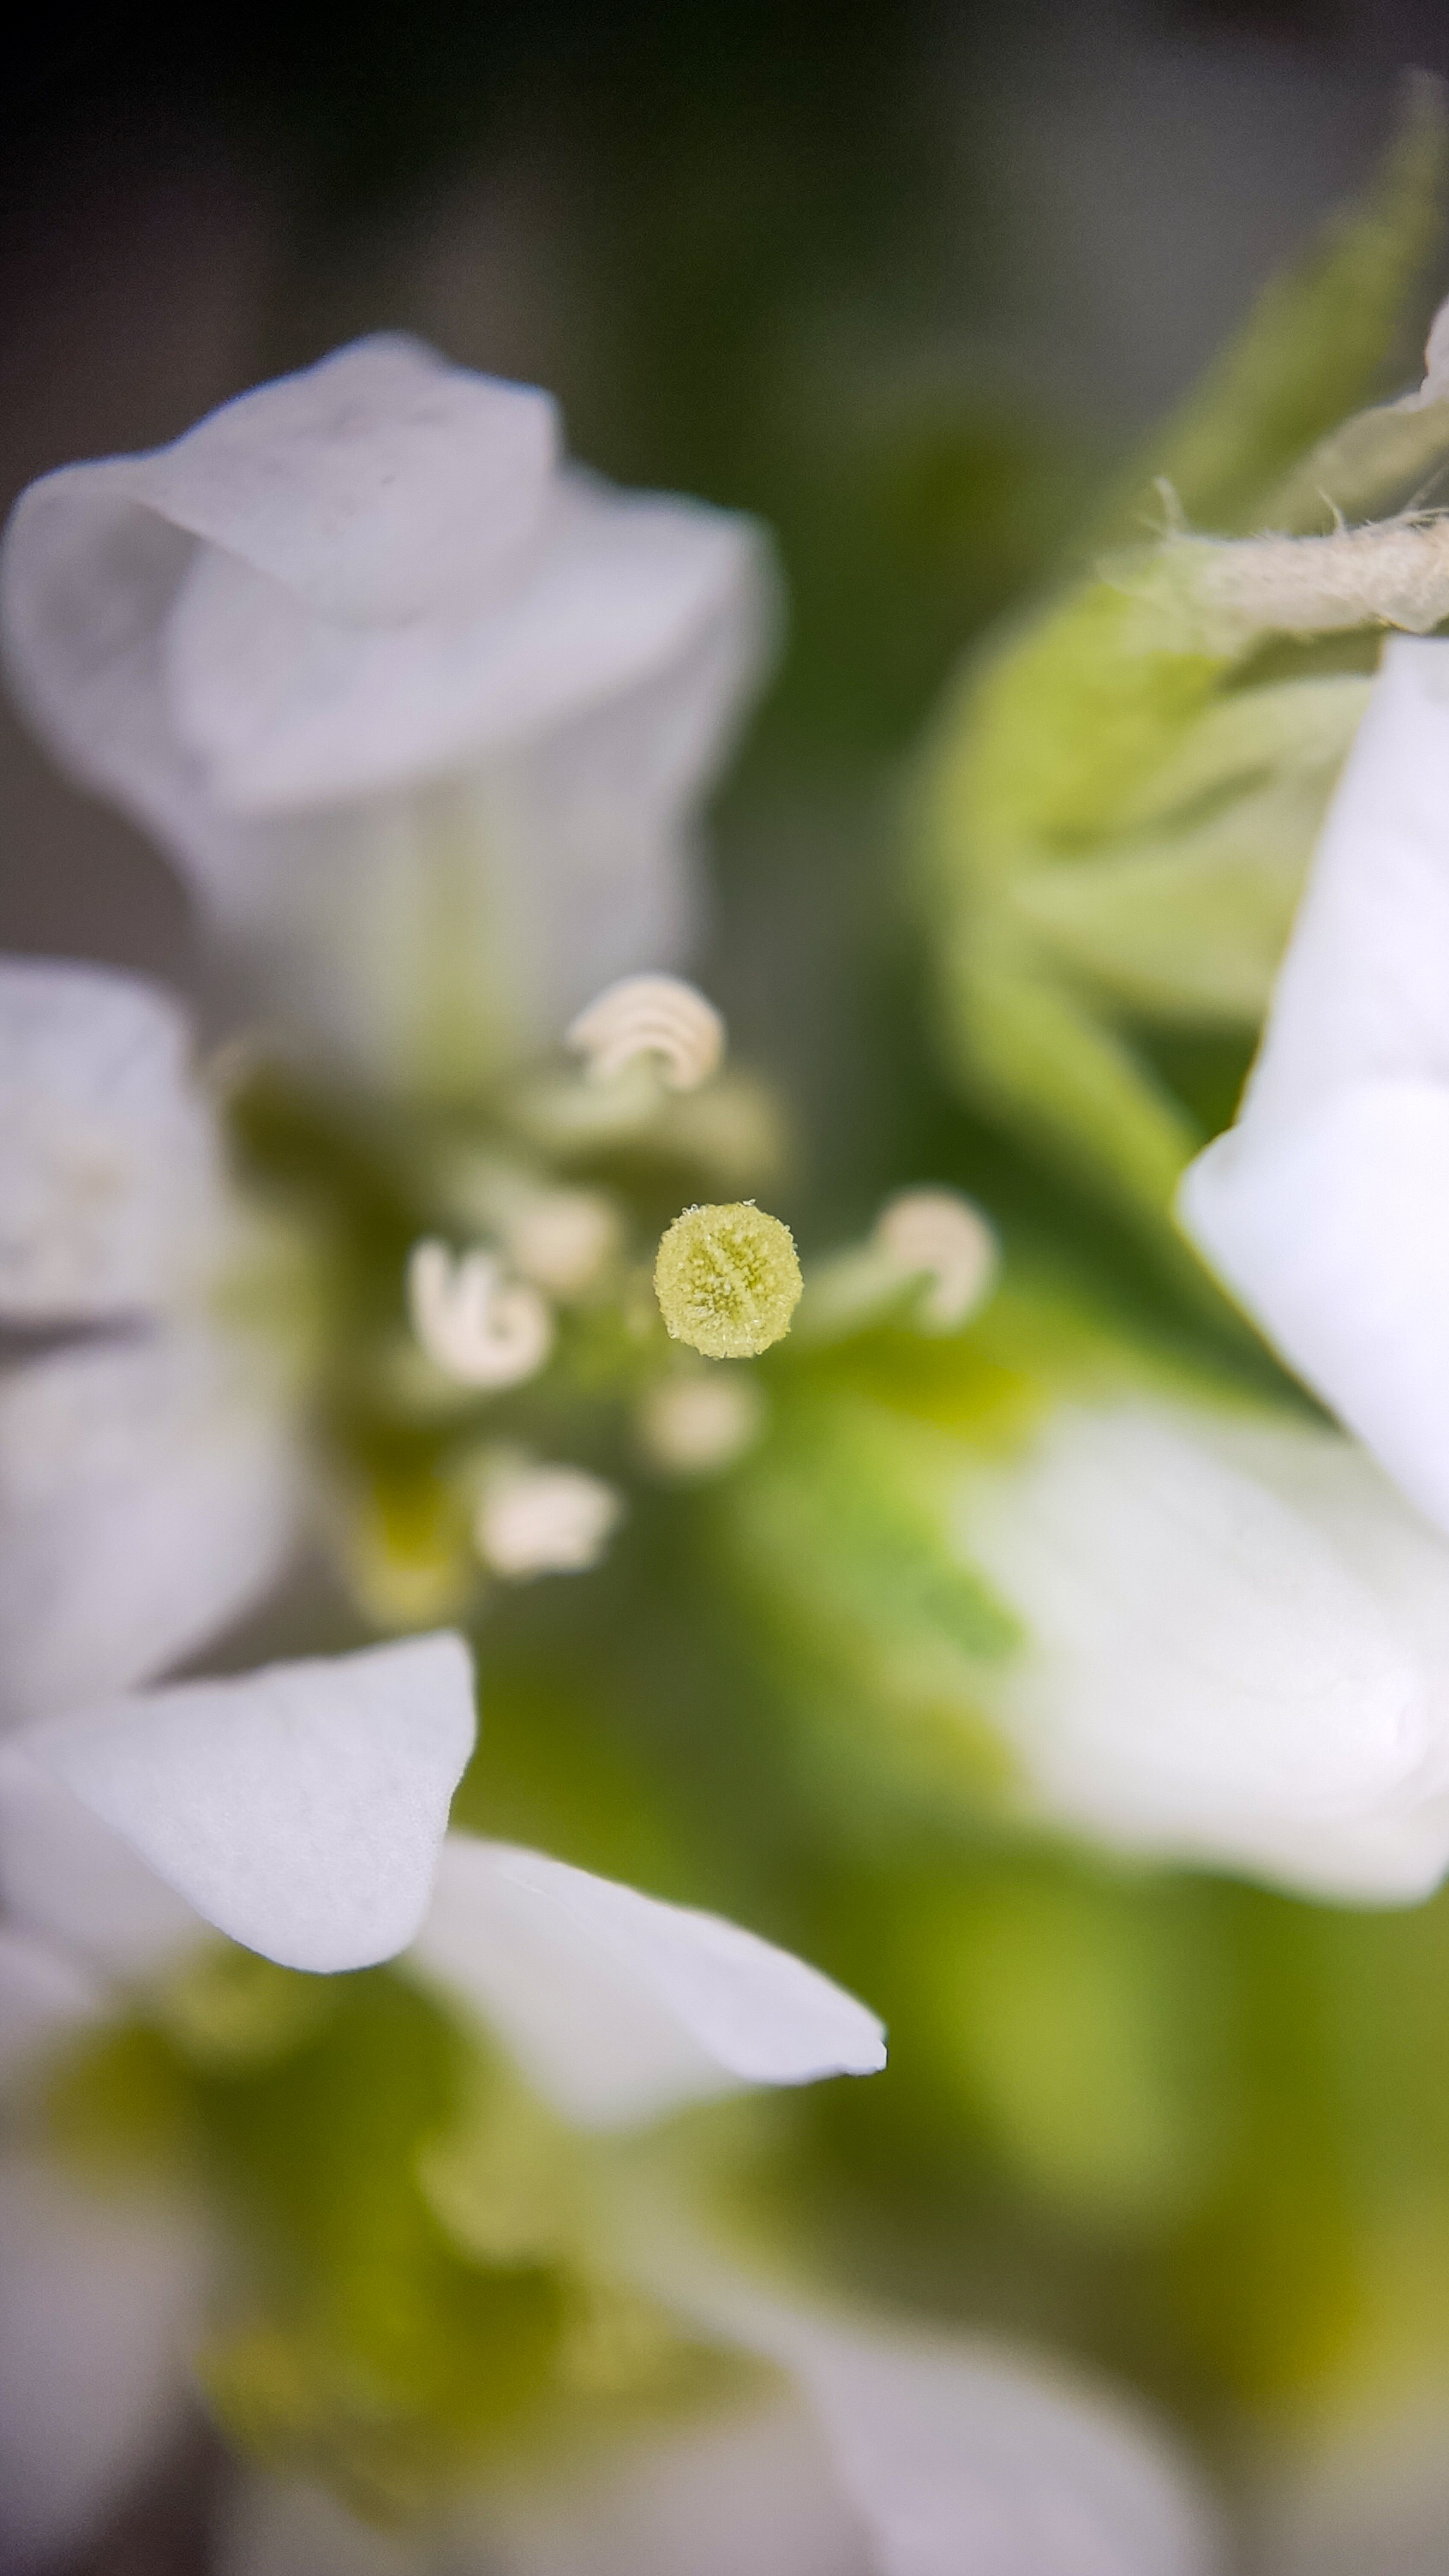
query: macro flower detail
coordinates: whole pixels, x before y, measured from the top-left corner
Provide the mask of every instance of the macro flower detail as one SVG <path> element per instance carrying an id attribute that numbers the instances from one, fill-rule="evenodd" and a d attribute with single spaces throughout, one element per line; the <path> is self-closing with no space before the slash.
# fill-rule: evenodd
<path id="1" fill-rule="evenodd" d="M 1439 1530 L 1449 1532 L 1449 1379 L 1441 1321 L 1449 1295 L 1449 1014 L 1449 876 L 1449 646 L 1435 641 L 1390 643 L 1372 702 L 1334 800 L 1275 994 L 1262 1047 L 1235 1124 L 1197 1159 L 1183 1181 L 1178 1207 L 1185 1230 L 1288 1362 L 1358 1436 Z"/>
<path id="2" fill-rule="evenodd" d="M 671 962 L 689 935 L 695 907 L 688 846 L 693 813 L 764 651 L 770 611 L 762 542 L 747 523 L 687 502 L 619 494 L 560 460 L 557 417 L 548 396 L 454 368 L 417 342 L 383 335 L 239 398 L 157 453 L 62 468 L 22 496 L 5 543 L 0 615 L 13 687 L 61 761 L 158 833 L 268 1011 L 365 1071 L 454 1091 L 554 1033 L 610 975 Z"/>
<path id="3" fill-rule="evenodd" d="M 284 1342 L 252 1329 L 228 1282 L 258 1256 L 257 1236 L 227 1183 L 216 1119 L 191 1070 L 185 1017 L 163 993 L 99 967 L 0 960 L 0 1107 L 8 1143 L 0 1189 L 0 1315 L 15 1327 L 86 1326 L 88 1335 L 26 1355 L 22 1343 L 0 1382 L 0 1641 L 7 1723 L 145 1679 L 206 1640 L 268 1589 L 296 1537 L 302 1478 L 291 1418 L 291 1362 Z"/>

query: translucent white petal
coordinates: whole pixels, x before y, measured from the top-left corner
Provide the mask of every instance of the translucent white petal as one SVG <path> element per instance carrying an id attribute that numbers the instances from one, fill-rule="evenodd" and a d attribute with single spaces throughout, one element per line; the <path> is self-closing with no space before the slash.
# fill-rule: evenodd
<path id="1" fill-rule="evenodd" d="M 758 542 L 749 526 L 699 505 L 618 495 L 575 474 L 557 480 L 541 535 L 506 587 L 491 589 L 474 604 L 450 596 L 404 623 L 362 626 L 319 616 L 287 585 L 211 548 L 199 557 L 168 620 L 163 650 L 165 685 L 178 737 L 200 762 L 212 798 L 226 813 L 259 815 L 343 802 L 477 764 L 664 673 L 728 607 L 747 605 Z"/>
<path id="2" fill-rule="evenodd" d="M 837 2328 L 776 2310 L 750 2319 L 751 2342 L 791 2368 L 814 2404 L 843 2486 L 871 2531 L 885 2576 L 1065 2576 L 1203 2576 L 1221 2564 L 1210 2516 L 1182 2465 L 1149 2426 L 1101 2395 L 997 2352 L 925 2336 Z"/>
<path id="3" fill-rule="evenodd" d="M 657 2193 L 649 2193 L 626 2223 L 634 2268 L 651 2289 L 706 2329 L 787 2371 L 818 2423 L 840 2488 L 870 2539 L 869 2565 L 883 2576 L 1159 2576 L 1209 2576 L 1222 2565 L 1214 2522 L 1191 2473 L 1149 2421 L 1094 2388 L 982 2342 L 842 2315 L 768 2288 L 700 2246 Z"/>
<path id="4" fill-rule="evenodd" d="M 1098 1409 L 1060 1407 L 1024 1458 L 971 1480 L 960 1501 L 960 1544 L 1022 1621 L 1027 1640 L 1015 1656 L 981 1670 L 982 1702 L 1015 1743 L 1047 1809 L 1122 1847 L 1225 1862 L 1311 1889 L 1390 1898 L 1425 1892 L 1449 1860 L 1449 1554 L 1363 1453 L 1328 1431 L 1136 1402 Z"/>
<path id="5" fill-rule="evenodd" d="M 1188 1170 L 1179 1202 L 1183 1226 L 1294 1368 L 1371 1447 L 1419 1505 L 1449 1530 L 1449 1345 L 1440 1327 L 1449 1262 L 1449 796 L 1449 643 L 1400 639 L 1392 643 L 1331 808 L 1278 984 L 1259 1059 L 1236 1126 Z"/>
<path id="6" fill-rule="evenodd" d="M 0 1130 L 6 1140 L 0 1168 L 0 1316 L 47 1321 L 152 1308 L 204 1273 L 225 1223 L 214 1123 L 189 1073 L 189 1030 L 182 1010 L 166 994 L 131 977 L 97 967 L 0 958 Z"/>
<path id="7" fill-rule="evenodd" d="M 1185 1178 L 1180 1203 L 1184 1224 L 1290 1365 L 1373 1450 L 1403 1489 L 1442 1530 L 1449 1531 L 1449 1365 L 1443 1322 L 1449 1298 L 1449 1081 L 1411 1079 L 1367 1081 L 1328 1089 L 1316 1106 L 1280 1123 L 1269 1108 L 1251 1115 L 1199 1157 Z"/>
<path id="8" fill-rule="evenodd" d="M 459 2576 L 587 2576 L 879 2576 L 880 2563 L 844 2493 L 814 2417 L 788 2392 L 657 2429 L 649 2439 L 618 2439 L 606 2449 L 524 2469 L 478 2513 L 474 2547 L 459 2546 L 448 2567 Z M 291 2566 L 279 2565 L 275 2576 L 294 2576 Z M 259 2564 L 254 2576 L 273 2576 L 271 2568 Z"/>
<path id="9" fill-rule="evenodd" d="M 696 806 L 727 745 L 759 653 L 763 606 L 753 579 L 736 589 L 677 658 L 606 701 L 421 793 L 260 822 L 199 808 L 186 824 L 187 847 L 204 862 L 207 894 L 250 986 L 265 996 L 267 1010 L 370 1074 L 455 1087 L 476 1081 L 522 1051 L 552 1043 L 600 986 L 636 969 L 677 963 L 697 935 L 699 903 L 693 830 Z"/>
<path id="10" fill-rule="evenodd" d="M 209 2269 L 208 2253 L 189 2212 L 168 2204 L 105 2202 L 67 2188 L 52 2171 L 12 2158 L 0 2165 L 0 2553 L 9 2576 L 53 2565 L 56 2555 L 79 2544 L 158 2457 L 185 2419 L 185 2355 L 200 2326 Z"/>
<path id="11" fill-rule="evenodd" d="M 72 1956 L 27 1931 L 0 1924 L 0 2086 L 43 2056 L 55 2045 L 104 2013 L 104 1992 L 93 1977 Z M 3 1829 L 0 1825 L 0 1878 L 3 1882 Z"/>
<path id="12" fill-rule="evenodd" d="M 206 1933 L 199 1914 L 139 1856 L 129 1843 L 82 1805 L 69 1788 L 30 1759 L 13 1741 L 0 1747 L 0 1897 L 20 1925 L 63 1946 L 109 1981 L 148 1977 L 172 1965 Z"/>
<path id="13" fill-rule="evenodd" d="M 427 1906 L 451 1796 L 471 1751 L 475 1724 L 470 1656 L 459 1638 L 442 1634 L 335 1658 L 275 1666 L 235 1679 L 182 1685 L 51 1720 L 22 1734 L 18 1750 L 117 1834 L 203 1917 L 239 1942 L 292 1967 L 326 1972 L 366 1965 L 393 1955 L 410 1940 Z"/>
<path id="14" fill-rule="evenodd" d="M 531 1852 L 454 1833 L 444 1847 L 433 1903 L 411 1954 L 413 1970 L 463 2000 L 495 2029 L 538 2089 L 581 2125 L 605 2128 L 641 2120 L 746 2084 L 799 2084 L 832 2074 L 873 2072 L 885 2062 L 881 2025 L 866 2009 L 805 1964 L 718 1917 L 673 1906 Z"/>
<path id="15" fill-rule="evenodd" d="M 150 1678 L 218 1633 L 273 1584 L 291 1551 L 300 1501 L 297 1457 L 274 1383 L 244 1352 L 203 1331 L 177 1330 L 60 1350 L 0 1377 L 0 1713 L 11 1724 Z"/>
<path id="16" fill-rule="evenodd" d="M 0 615 L 14 688 L 62 760 L 160 834 L 197 884 L 268 1010 L 390 1078 L 470 1085 L 519 1047 L 549 1042 L 601 985 L 623 973 L 675 963 L 695 917 L 689 825 L 772 633 L 774 592 L 762 538 L 747 522 L 682 501 L 618 494 L 576 472 L 554 473 L 511 557 L 475 561 L 498 405 L 539 399 L 444 369 L 426 353 L 388 343 L 343 352 L 328 368 L 260 391 L 159 456 L 69 469 L 32 488 L 16 509 L 0 567 Z M 347 399 L 340 501 L 331 490 L 334 392 L 378 372 L 401 387 L 401 431 L 385 390 Z M 408 406 L 417 398 L 430 417 L 420 444 Z"/>

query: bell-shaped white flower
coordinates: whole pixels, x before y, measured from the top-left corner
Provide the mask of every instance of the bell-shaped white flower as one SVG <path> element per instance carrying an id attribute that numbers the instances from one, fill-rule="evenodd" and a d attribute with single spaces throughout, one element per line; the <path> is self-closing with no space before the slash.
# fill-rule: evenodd
<path id="1" fill-rule="evenodd" d="M 1233 1867 L 1297 1888 L 1356 1900 L 1401 1901 L 1425 1895 L 1449 1867 L 1449 1549 L 1411 1510 L 1362 1449 L 1326 1428 L 1140 1398 L 1054 1408 L 1023 1453 L 963 1479 L 958 1541 L 1021 1625 L 1018 1648 L 980 1667 L 979 1702 L 1017 1750 L 1037 1808 L 1120 1850 Z"/>
<path id="2" fill-rule="evenodd" d="M 155 830 L 181 864 L 266 1002 L 368 1070 L 444 1086 L 472 1081 L 518 1048 L 549 1041 L 611 976 L 672 963 L 687 942 L 695 903 L 687 852 L 692 817 L 765 647 L 770 593 L 761 538 L 747 522 L 681 500 L 622 494 L 560 461 L 557 415 L 545 394 L 460 370 L 410 339 L 381 335 L 229 403 L 163 451 L 65 468 L 35 483 L 16 506 L 4 552 L 0 617 L 15 692 L 64 764 Z"/>
<path id="3" fill-rule="evenodd" d="M 0 1713 L 6 1724 L 145 1680 L 204 1643 L 265 1591 L 279 1572 L 296 1532 L 300 1483 L 284 1355 L 224 1323 L 211 1293 L 245 1243 L 242 1218 L 227 1189 L 215 1121 L 190 1068 L 186 1019 L 169 997 L 135 979 L 90 966 L 8 959 L 0 973 L 0 1324 L 87 1329 L 86 1334 L 12 1363 L 0 1378 Z"/>
<path id="4" fill-rule="evenodd" d="M 1422 1512 L 1449 1533 L 1449 933 L 1449 643 L 1395 639 L 1386 649 L 1382 671 L 1329 814 L 1278 983 L 1264 1039 L 1236 1124 L 1189 1167 L 1178 1204 L 1182 1225 L 1290 1365 L 1370 1448 Z"/>

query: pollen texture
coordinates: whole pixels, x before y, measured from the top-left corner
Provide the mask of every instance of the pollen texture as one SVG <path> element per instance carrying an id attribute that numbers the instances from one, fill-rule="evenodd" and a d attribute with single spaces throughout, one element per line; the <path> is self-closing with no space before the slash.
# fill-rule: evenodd
<path id="1" fill-rule="evenodd" d="M 803 1286 L 793 1238 L 783 1222 L 747 1202 L 689 1208 L 668 1228 L 661 1241 L 655 1271 L 655 1290 L 669 1334 L 710 1358 L 745 1358 L 763 1351 L 786 1334 Z"/>

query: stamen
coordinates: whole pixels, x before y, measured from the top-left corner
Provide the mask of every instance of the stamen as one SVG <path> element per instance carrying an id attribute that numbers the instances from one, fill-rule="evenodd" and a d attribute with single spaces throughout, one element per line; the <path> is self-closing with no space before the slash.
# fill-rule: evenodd
<path id="1" fill-rule="evenodd" d="M 681 1092 L 695 1089 L 717 1070 L 724 1053 L 725 1027 L 720 1015 L 693 985 L 665 974 L 628 977 L 609 987 L 577 1016 L 565 1034 L 568 1048 L 585 1058 L 593 1079 L 607 1082 L 640 1056 L 650 1055 L 660 1059 L 660 1076 L 667 1088 Z"/>
<path id="2" fill-rule="evenodd" d="M 553 1321 L 547 1304 L 534 1287 L 506 1279 L 496 1258 L 477 1249 L 456 1258 L 443 1243 L 428 1238 L 412 1248 L 407 1271 L 408 1306 L 414 1330 L 428 1357 L 444 1372 L 465 1385 L 491 1389 L 510 1387 L 532 1377 L 548 1358 L 553 1342 Z"/>
<path id="3" fill-rule="evenodd" d="M 575 1466 L 537 1466 L 521 1462 L 495 1468 L 489 1478 L 473 1524 L 477 1552 L 497 1575 L 521 1581 L 546 1572 L 583 1572 L 598 1564 L 624 1512 L 623 1499 L 613 1487 Z"/>
<path id="4" fill-rule="evenodd" d="M 690 1371 L 659 1379 L 645 1397 L 639 1418 L 640 1440 L 652 1464 L 665 1473 L 683 1476 L 706 1475 L 724 1470 L 753 1445 L 764 1427 L 765 1406 L 762 1392 L 751 1374 Z"/>
<path id="5" fill-rule="evenodd" d="M 661 1241 L 655 1269 L 655 1292 L 669 1334 L 710 1358 L 744 1358 L 760 1353 L 785 1335 L 802 1291 L 802 1277 L 792 1235 L 782 1222 L 748 1202 L 691 1207 L 672 1223 Z"/>
<path id="6" fill-rule="evenodd" d="M 504 1235 L 513 1263 L 523 1275 L 554 1296 L 565 1300 L 584 1295 L 594 1284 L 618 1248 L 622 1230 L 618 1209 L 604 1193 L 581 1188 L 541 1191 L 519 1202 L 504 1219 Z"/>
<path id="7" fill-rule="evenodd" d="M 874 1242 L 901 1278 L 925 1274 L 933 1284 L 917 1308 L 917 1321 L 931 1331 L 948 1332 L 957 1328 L 986 1300 L 997 1274 L 999 1251 L 995 1233 L 978 1209 L 962 1196 L 941 1188 L 901 1192 L 884 1206 L 874 1231 Z"/>

